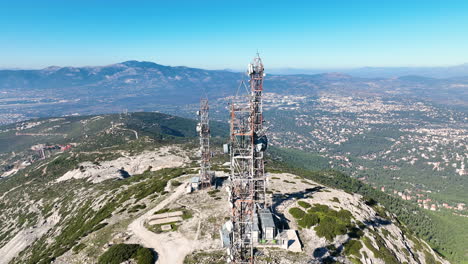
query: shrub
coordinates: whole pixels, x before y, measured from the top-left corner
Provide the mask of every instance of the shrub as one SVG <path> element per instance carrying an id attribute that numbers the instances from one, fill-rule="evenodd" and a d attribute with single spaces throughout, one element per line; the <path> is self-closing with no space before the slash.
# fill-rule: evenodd
<path id="1" fill-rule="evenodd" d="M 213 196 L 220 192 L 220 190 L 218 189 L 214 189 L 207 192 L 210 196 Z"/>
<path id="2" fill-rule="evenodd" d="M 375 199 L 372 198 L 367 196 L 365 196 L 360 200 L 364 201 L 365 204 L 372 207 L 373 206 L 377 205 L 378 204 L 376 200 L 375 202 Z"/>
<path id="3" fill-rule="evenodd" d="M 315 225 L 319 223 L 319 217 L 315 214 L 305 214 L 303 218 L 298 221 L 299 226 L 300 226 L 303 228 L 310 228 L 310 227 Z"/>
<path id="4" fill-rule="evenodd" d="M 366 236 L 362 238 L 363 241 L 365 245 L 373 254 L 375 258 L 377 258 L 381 259 L 386 263 L 391 264 L 395 264 L 399 263 L 397 258 L 393 255 L 391 251 L 387 248 L 383 242 L 382 238 L 376 234 L 375 239 L 378 249 L 372 245 L 372 243 L 370 239 Z"/>
<path id="5" fill-rule="evenodd" d="M 176 187 L 181 185 L 183 183 L 179 182 L 181 181 L 173 180 L 171 183 L 172 186 Z"/>
<path id="6" fill-rule="evenodd" d="M 164 208 L 159 210 L 153 213 L 156 214 L 154 215 L 159 214 L 166 213 L 172 210 L 168 208 Z"/>
<path id="7" fill-rule="evenodd" d="M 359 227 L 354 226 L 350 228 L 348 234 L 350 238 L 354 238 L 358 239 L 364 236 L 364 231 L 359 228 Z"/>
<path id="8" fill-rule="evenodd" d="M 146 248 L 141 248 L 137 250 L 136 255 L 137 255 L 136 258 L 137 264 L 153 264 L 154 262 L 154 256 L 150 249 Z"/>
<path id="9" fill-rule="evenodd" d="M 94 232 L 108 225 L 108 223 L 101 223 L 97 225 L 92 229 L 91 233 L 92 232 Z"/>
<path id="10" fill-rule="evenodd" d="M 146 205 L 144 204 L 139 204 L 132 207 L 133 208 L 128 209 L 128 213 L 133 213 L 137 212 L 142 209 L 145 209 L 146 207 Z"/>
<path id="11" fill-rule="evenodd" d="M 119 264 L 130 259 L 135 255 L 136 255 L 137 250 L 141 248 L 141 246 L 136 244 L 115 244 L 117 245 L 112 245 L 98 260 L 98 264 Z"/>
<path id="12" fill-rule="evenodd" d="M 349 256 L 352 255 L 356 256 L 361 259 L 361 255 L 359 251 L 360 251 L 362 247 L 363 247 L 361 242 L 358 240 L 354 240 L 355 239 L 347 241 L 344 246 L 345 247 L 344 251 L 345 255 Z"/>
<path id="13" fill-rule="evenodd" d="M 315 203 L 313 207 L 309 209 L 309 212 L 321 212 L 326 213 L 331 209 L 326 205 L 316 204 Z"/>
<path id="14" fill-rule="evenodd" d="M 304 217 L 305 213 L 304 211 L 299 208 L 295 207 L 294 207 L 290 209 L 289 208 L 289 212 L 294 218 L 299 219 L 303 217 Z"/>
<path id="15" fill-rule="evenodd" d="M 311 206 L 310 204 L 304 201 L 300 201 L 299 200 L 298 205 L 306 209 L 310 208 Z"/>
<path id="16" fill-rule="evenodd" d="M 347 226 L 339 221 L 335 218 L 328 216 L 324 217 L 320 219 L 320 224 L 315 227 L 316 234 L 320 237 L 325 237 L 328 241 L 332 241 L 337 235 L 343 235 L 347 233 Z"/>
<path id="17" fill-rule="evenodd" d="M 193 216 L 192 212 L 188 210 L 183 210 L 183 212 L 182 219 L 186 220 L 192 218 Z"/>
<path id="18" fill-rule="evenodd" d="M 342 221 L 348 224 L 350 224 L 351 219 L 352 217 L 352 213 L 350 211 L 342 209 L 336 213 L 336 217 Z"/>
<path id="19" fill-rule="evenodd" d="M 154 258 L 153 254 L 150 249 L 143 247 L 137 244 L 117 244 L 111 246 L 98 260 L 98 264 L 119 264 L 123 262 L 134 258 L 137 262 L 137 264 L 149 264 L 154 263 Z"/>

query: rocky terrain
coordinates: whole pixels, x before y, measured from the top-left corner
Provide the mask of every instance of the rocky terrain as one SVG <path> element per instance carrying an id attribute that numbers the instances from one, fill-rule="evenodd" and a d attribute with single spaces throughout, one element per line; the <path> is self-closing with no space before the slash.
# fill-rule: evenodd
<path id="1" fill-rule="evenodd" d="M 362 196 L 345 192 L 331 188 L 325 187 L 317 183 L 292 174 L 284 173 L 269 173 L 269 187 L 273 196 L 273 208 L 275 213 L 289 228 L 298 229 L 298 234 L 303 245 L 303 253 L 294 253 L 278 248 L 267 248 L 257 249 L 257 263 L 326 263 L 335 261 L 342 263 L 449 263 L 435 254 L 427 244 L 411 235 L 395 218 L 385 212 L 385 210 L 377 205 L 368 206 Z M 316 231 L 320 227 L 321 223 L 316 224 L 309 227 L 300 227 L 296 218 L 290 214 L 291 208 L 300 208 L 304 211 L 308 210 L 300 205 L 312 208 L 318 205 L 336 211 L 349 212 L 351 224 L 343 234 L 330 237 L 325 237 Z M 211 263 L 216 260 L 221 264 L 223 259 L 219 257 L 220 252 L 215 247 L 204 250 L 199 249 L 186 259 L 186 263 L 197 263 L 194 261 L 207 261 L 199 263 Z M 221 203 L 213 203 L 208 211 L 215 211 L 216 219 L 212 219 L 208 216 L 207 222 L 220 223 L 228 214 Z M 198 195 L 192 205 L 194 206 L 204 193 Z M 226 194 L 220 193 L 216 197 L 226 198 Z"/>
<path id="2" fill-rule="evenodd" d="M 0 257 L 0 263 L 105 263 L 117 245 L 128 245 L 127 250 L 135 245 L 152 252 L 145 261 L 157 259 L 157 263 L 225 263 L 225 258 L 219 237 L 219 229 L 229 215 L 225 182 L 220 178 L 218 188 L 186 193 L 185 188 L 191 177 L 197 173 L 196 138 L 189 135 L 195 135 L 195 121 L 158 114 L 136 113 L 128 116 L 110 115 L 95 117 L 70 118 L 22 123 L 22 135 L 16 135 L 18 125 L 2 128 L 0 144 L 19 136 L 34 135 L 29 144 L 36 145 L 42 142 L 61 144 L 74 143 L 74 147 L 60 151 L 51 151 L 43 160 L 30 157 L 36 152 L 27 147 L 7 146 L 16 153 L 4 152 L 2 161 L 6 163 L 28 158 L 31 163 L 0 179 Z M 280 172 L 279 168 L 269 173 L 269 190 L 273 212 L 277 215 L 278 227 L 297 229 L 303 248 L 302 253 L 292 253 L 282 249 L 260 249 L 256 252 L 258 263 L 319 263 L 333 261 L 348 263 L 447 263 L 383 206 L 358 194 L 348 193 L 290 173 Z M 163 230 L 163 225 L 152 225 L 150 220 L 165 212 L 180 212 L 181 217 L 169 224 L 169 230 Z M 214 156 L 214 168 L 218 177 L 226 177 L 225 156 Z M 327 221 L 334 221 L 339 228 L 325 233 Z M 143 251 L 131 256 L 143 264 Z M 315 222 L 306 222 L 308 216 L 320 220 Z M 214 125 L 213 137 L 220 134 Z M 117 130 L 115 123 L 122 123 Z M 304 215 L 296 214 L 299 209 Z M 215 144 L 215 151 L 221 147 Z"/>

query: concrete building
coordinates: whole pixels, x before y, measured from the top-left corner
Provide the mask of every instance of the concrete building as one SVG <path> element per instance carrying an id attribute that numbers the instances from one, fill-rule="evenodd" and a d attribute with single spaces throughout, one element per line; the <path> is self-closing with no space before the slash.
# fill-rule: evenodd
<path id="1" fill-rule="evenodd" d="M 293 252 L 302 252 L 302 246 L 298 236 L 296 230 L 295 230 L 287 229 L 289 230 L 284 230 L 279 234 L 278 234 L 277 238 L 282 248 Z"/>
<path id="2" fill-rule="evenodd" d="M 200 177 L 192 177 L 190 181 L 190 186 L 192 190 L 197 190 L 199 189 L 200 181 Z"/>
<path id="3" fill-rule="evenodd" d="M 259 213 L 259 217 L 262 234 L 262 239 L 269 240 L 273 240 L 275 237 L 277 232 L 272 213 L 269 209 L 261 209 L 257 212 Z"/>
<path id="4" fill-rule="evenodd" d="M 230 238 L 231 232 L 232 234 L 233 225 L 231 221 L 227 221 L 222 227 L 220 230 L 221 246 L 225 248 L 229 248 L 231 243 Z"/>
<path id="5" fill-rule="evenodd" d="M 274 240 L 277 234 L 277 230 L 274 222 L 273 215 L 269 209 L 259 209 L 257 213 L 255 214 L 253 219 L 252 234 L 252 240 L 256 243 L 263 243 Z"/>
<path id="6" fill-rule="evenodd" d="M 256 243 L 260 242 L 261 233 L 260 230 L 259 223 L 259 219 L 257 214 L 254 215 L 252 230 L 252 240 Z"/>

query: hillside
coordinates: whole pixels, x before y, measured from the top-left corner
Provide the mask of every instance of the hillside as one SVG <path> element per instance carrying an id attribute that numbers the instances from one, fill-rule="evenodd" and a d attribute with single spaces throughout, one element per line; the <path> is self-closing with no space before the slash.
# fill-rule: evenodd
<path id="1" fill-rule="evenodd" d="M 108 115 L 30 120 L 0 128 L 1 162 L 4 173 L 0 181 L 0 263 L 106 263 L 112 259 L 138 259 L 138 263 L 151 263 L 152 259 L 158 258 L 158 263 L 224 263 L 224 258 L 219 239 L 219 228 L 229 214 L 223 182 L 219 181 L 219 189 L 185 194 L 185 187 L 191 176 L 197 173 L 195 121 L 157 113 L 134 113 L 126 115 Z M 260 263 L 303 263 L 334 261 L 352 263 L 446 263 L 393 214 L 386 211 L 387 203 L 377 204 L 382 200 L 370 191 L 365 198 L 358 191 L 344 192 L 338 186 L 348 186 L 347 180 L 336 173 L 303 171 L 287 167 L 277 154 L 269 161 L 271 194 L 274 209 L 281 227 L 299 228 L 298 234 L 304 247 L 302 253 L 293 253 L 283 250 L 260 249 L 257 254 Z M 220 154 L 220 145 L 227 130 L 225 125 L 214 123 L 212 129 L 215 147 L 214 168 L 218 177 L 226 176 L 225 157 Z M 163 213 L 181 214 L 171 225 L 170 231 L 164 231 L 162 225 L 152 224 Z"/>
<path id="2" fill-rule="evenodd" d="M 433 253 L 432 249 L 425 243 L 418 239 L 395 218 L 386 212 L 384 208 L 376 204 L 371 204 L 360 195 L 349 193 L 322 185 L 315 182 L 290 173 L 270 173 L 269 187 L 272 193 L 273 201 L 273 208 L 280 224 L 285 228 L 298 229 L 297 233 L 304 248 L 301 252 L 294 252 L 267 247 L 258 249 L 256 263 L 373 263 L 448 263 Z M 188 256 L 185 263 L 215 263 L 223 263 L 221 258 L 223 251 L 213 251 L 203 248 Z M 210 210 L 215 212 L 207 218 L 208 222 L 218 223 L 229 214 L 219 203 L 210 205 Z M 204 193 L 199 193 L 195 199 L 206 199 Z M 227 198 L 226 193 L 220 192 L 215 197 Z M 181 198 L 186 204 L 189 200 Z"/>
<path id="3" fill-rule="evenodd" d="M 184 173 L 184 164 L 191 162 L 182 148 L 190 148 L 191 140 L 196 134 L 195 121 L 156 113 L 133 113 L 128 115 L 110 115 L 33 120 L 1 128 L 0 138 L 3 170 L 7 172 L 0 181 L 1 199 L 0 207 L 2 211 L 0 245 L 3 264 L 22 252 L 14 262 L 29 263 L 48 263 L 77 245 L 81 238 L 96 230 L 107 226 L 102 221 L 109 218 L 119 210 L 150 196 L 155 200 L 163 190 L 168 180 Z M 226 129 L 213 123 L 213 132 L 215 137 Z M 41 146 L 44 150 L 45 158 L 32 149 L 31 146 Z M 105 179 L 119 179 L 122 181 L 105 181 Z M 68 177 L 66 172 L 72 172 L 72 176 Z"/>
<path id="4" fill-rule="evenodd" d="M 178 66 L 172 67 L 150 62 L 127 61 L 105 66 L 73 67 L 50 67 L 39 70 L 0 70 L 0 124 L 9 123 L 38 117 L 70 115 L 75 113 L 84 114 L 95 114 L 128 111 L 166 111 L 183 109 L 185 104 L 196 103 L 201 94 L 208 93 L 211 100 L 234 95 L 233 91 L 238 85 L 244 73 L 216 70 L 208 70 Z M 280 75 L 266 73 L 265 84 L 269 92 L 285 95 L 317 96 L 325 92 L 349 96 L 383 96 L 396 94 L 410 98 L 424 99 L 432 102 L 466 107 L 468 80 L 463 77 L 443 79 L 415 76 L 403 76 L 396 78 L 363 78 L 340 73 Z"/>

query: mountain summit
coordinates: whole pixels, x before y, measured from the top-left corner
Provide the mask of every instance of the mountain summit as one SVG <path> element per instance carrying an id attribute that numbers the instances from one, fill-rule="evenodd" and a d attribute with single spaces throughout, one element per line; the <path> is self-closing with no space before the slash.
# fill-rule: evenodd
<path id="1" fill-rule="evenodd" d="M 224 190 L 228 168 L 224 164 L 228 157 L 218 154 L 212 168 L 218 179 L 217 188 L 186 193 L 192 177 L 198 174 L 196 121 L 157 113 L 122 114 L 42 119 L 27 121 L 12 125 L 0 127 L 0 147 L 0 164 L 15 164 L 0 168 L 6 171 L 0 179 L 0 209 L 0 264 L 37 263 L 75 264 L 84 263 L 120 263 L 131 260 L 139 264 L 154 263 L 155 259 L 162 264 L 203 263 L 225 263 L 225 251 L 221 246 L 219 228 L 229 215 L 228 193 Z M 283 232 L 279 234 L 292 240 L 281 247 L 257 246 L 255 263 L 301 264 L 310 263 L 375 263 L 380 264 L 415 263 L 447 263 L 394 216 L 372 198 L 346 192 L 314 180 L 319 179 L 348 186 L 349 177 L 328 171 L 316 172 L 308 175 L 294 174 L 283 170 L 276 161 L 270 159 L 269 166 L 276 171 L 269 173 L 269 193 L 278 226 Z M 213 137 L 225 135 L 228 131 L 225 125 L 214 122 L 211 126 Z M 222 146 L 214 143 L 214 151 L 220 154 Z"/>

